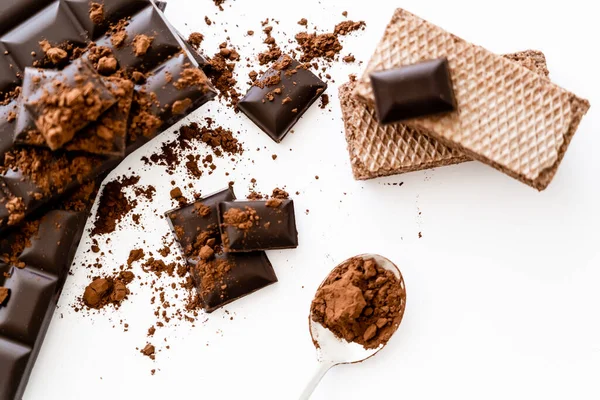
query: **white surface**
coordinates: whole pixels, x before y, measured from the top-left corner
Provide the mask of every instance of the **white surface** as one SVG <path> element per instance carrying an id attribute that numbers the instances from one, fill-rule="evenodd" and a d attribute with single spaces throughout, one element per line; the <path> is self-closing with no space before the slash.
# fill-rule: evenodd
<path id="1" fill-rule="evenodd" d="M 153 341 L 160 351 L 154 363 L 134 349 L 146 345 L 145 331 L 154 322 L 150 288 L 133 286 L 135 294 L 119 309 L 90 317 L 73 312 L 69 305 L 82 293 L 88 271 L 75 264 L 25 395 L 26 400 L 45 399 L 294 399 L 311 374 L 316 358 L 308 330 L 307 316 L 313 293 L 329 270 L 349 256 L 371 251 L 388 257 L 400 267 L 406 282 L 408 298 L 405 318 L 395 337 L 381 353 L 362 364 L 336 367 L 327 375 L 313 396 L 314 400 L 379 398 L 428 399 L 600 399 L 600 318 L 599 181 L 600 122 L 597 109 L 600 105 L 597 39 L 600 33 L 594 2 L 583 0 L 565 2 L 533 0 L 471 1 L 405 0 L 396 4 L 498 53 L 534 48 L 545 51 L 554 81 L 591 101 L 593 106 L 576 136 L 555 179 L 547 191 L 539 193 L 483 165 L 473 163 L 367 182 L 354 182 L 351 177 L 336 91 L 349 72 L 360 72 L 361 66 L 336 64 L 331 72 L 337 84 L 330 84 L 331 107 L 324 111 L 314 106 L 279 146 L 243 117 L 213 103 L 200 110 L 192 119 L 218 114 L 219 124 L 238 130 L 248 150 L 234 171 L 221 159 L 216 173 L 194 182 L 195 189 L 207 194 L 235 180 L 238 197 L 245 196 L 249 179 L 254 176 L 263 192 L 285 183 L 295 198 L 301 245 L 297 250 L 268 253 L 281 282 L 226 307 L 234 319 L 222 310 L 199 318 L 194 327 L 185 322 L 159 331 Z M 278 19 L 273 35 L 282 43 L 281 30 L 288 30 L 288 40 L 301 28 L 294 23 L 303 16 L 316 26 L 330 31 L 346 9 L 350 18 L 367 20 L 367 31 L 344 38 L 345 51 L 366 62 L 395 7 L 385 1 L 272 1 L 227 1 L 225 13 L 218 13 L 211 0 L 168 0 L 167 17 L 185 34 L 197 29 L 208 35 L 203 47 L 211 55 L 224 37 L 223 23 L 243 56 L 253 57 L 263 48 L 260 22 L 267 16 Z M 147 170 L 138 159 L 160 145 L 155 142 L 131 156 L 112 176 L 131 168 L 142 175 L 142 184 L 152 183 L 159 189 L 154 203 L 143 217 L 146 231 L 130 226 L 130 216 L 120 233 L 111 236 L 113 247 L 104 264 L 117 266 L 125 262 L 130 249 L 146 240 L 145 248 L 155 250 L 162 246 L 160 237 L 169 232 L 165 221 L 156 216 L 173 206 L 168 193 L 170 187 L 162 166 Z M 81 243 L 78 260 L 84 259 L 90 243 Z M 246 69 L 239 76 L 241 91 L 245 91 Z M 204 14 L 216 22 L 209 28 L 204 24 Z M 127 333 L 119 324 L 120 318 L 131 325 Z M 243 35 L 249 28 L 257 32 L 251 39 Z M 167 338 L 171 350 L 164 350 L 163 336 Z M 401 187 L 385 185 L 394 182 L 405 182 Z M 175 180 L 183 188 L 183 174 Z"/>

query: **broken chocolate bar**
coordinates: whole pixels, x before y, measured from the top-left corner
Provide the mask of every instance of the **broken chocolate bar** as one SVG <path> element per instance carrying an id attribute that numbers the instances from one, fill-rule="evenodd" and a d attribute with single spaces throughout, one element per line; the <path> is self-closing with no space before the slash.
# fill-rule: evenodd
<path id="1" fill-rule="evenodd" d="M 235 200 L 235 195 L 231 187 L 223 190 L 199 200 L 194 203 L 178 209 L 166 213 L 167 218 L 186 257 L 192 257 L 205 245 L 207 240 L 214 239 L 216 244 L 220 244 L 221 240 L 219 228 L 218 215 L 218 203 L 225 201 L 231 201 Z"/>
<path id="2" fill-rule="evenodd" d="M 442 58 L 428 61 L 393 69 L 371 72 L 370 78 L 377 111 L 378 120 L 380 124 L 387 124 L 424 116 L 428 116 L 455 110 L 456 106 L 447 59 Z"/>
<path id="3" fill-rule="evenodd" d="M 452 149 L 429 137 L 422 131 L 400 124 L 382 125 L 377 122 L 374 108 L 359 102 L 353 94 L 356 82 L 350 82 L 339 87 L 339 94 L 352 170 L 355 179 L 364 180 L 384 176 L 404 173 L 465 162 L 472 160 L 457 150 Z M 544 54 L 538 51 L 530 50 L 506 55 L 505 57 L 534 71 L 542 76 L 548 76 L 548 71 Z"/>
<path id="4" fill-rule="evenodd" d="M 249 252 L 253 251 L 294 248 L 298 247 L 298 232 L 297 234 L 293 200 L 272 198 L 266 201 L 249 201 L 223 202 L 219 204 L 219 219 L 224 247 L 227 252 Z"/>
<path id="5" fill-rule="evenodd" d="M 457 112 L 439 116 L 422 118 L 408 121 L 409 126 L 422 130 L 428 135 L 474 159 L 485 163 L 539 190 L 544 190 L 552 180 L 577 129 L 582 118 L 589 109 L 589 102 L 561 88 L 530 70 L 500 56 L 467 42 L 448 32 L 402 9 L 398 9 L 394 14 L 383 37 L 358 84 L 355 93 L 359 99 L 367 104 L 374 105 L 374 97 L 369 77 L 372 72 L 396 68 L 439 57 L 447 57 L 453 81 L 453 85 L 458 107 Z"/>
<path id="6" fill-rule="evenodd" d="M 238 103 L 238 108 L 275 141 L 279 143 L 294 125 L 327 88 L 327 84 L 322 81 L 304 66 L 286 55 L 282 55 L 252 87 Z"/>
<path id="7" fill-rule="evenodd" d="M 204 309 L 209 313 L 223 306 L 265 287 L 277 282 L 277 277 L 269 260 L 264 252 L 238 253 L 217 252 L 209 260 L 197 259 L 188 260 L 196 286 L 202 300 Z"/>

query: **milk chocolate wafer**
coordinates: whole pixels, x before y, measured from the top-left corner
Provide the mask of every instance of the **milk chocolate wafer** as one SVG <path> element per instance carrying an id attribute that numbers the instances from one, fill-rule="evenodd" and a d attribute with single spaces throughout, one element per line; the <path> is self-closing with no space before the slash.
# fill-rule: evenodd
<path id="1" fill-rule="evenodd" d="M 339 88 L 339 96 L 344 122 L 349 154 L 354 177 L 359 180 L 364 180 L 384 176 L 398 174 L 460 163 L 471 160 L 467 156 L 442 144 L 438 141 L 425 135 L 422 131 L 403 124 L 381 125 L 377 122 L 375 111 L 372 107 L 358 101 L 353 94 L 356 84 L 350 81 Z M 544 53 L 533 50 L 520 52 L 503 56 L 522 65 L 543 76 L 549 76 Z"/>
<path id="2" fill-rule="evenodd" d="M 539 190 L 545 189 L 551 181 L 582 118 L 590 107 L 589 102 L 557 86 L 547 79 L 516 63 L 465 41 L 434 25 L 402 9 L 397 9 L 384 35 L 357 86 L 355 93 L 360 100 L 373 105 L 374 99 L 369 77 L 370 72 L 396 68 L 446 56 L 448 61 L 458 108 L 456 112 L 406 121 L 407 125 L 424 131 L 429 136 L 472 158 L 487 164 Z"/>

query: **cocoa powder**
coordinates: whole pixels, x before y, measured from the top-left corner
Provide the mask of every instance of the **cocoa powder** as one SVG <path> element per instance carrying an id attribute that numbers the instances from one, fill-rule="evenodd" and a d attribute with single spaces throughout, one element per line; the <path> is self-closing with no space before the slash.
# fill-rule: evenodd
<path id="1" fill-rule="evenodd" d="M 85 289 L 82 299 L 83 302 L 88 308 L 99 309 L 111 304 L 113 304 L 117 309 L 130 292 L 127 286 L 135 277 L 133 273 L 129 271 L 122 271 L 117 277 L 95 278 Z"/>
<path id="2" fill-rule="evenodd" d="M 398 327 L 403 317 L 406 295 L 403 283 L 391 272 L 379 266 L 373 258 L 365 260 L 361 257 L 354 257 L 335 268 L 319 288 L 311 305 L 311 316 L 312 320 L 323 325 L 330 330 L 339 338 L 362 345 L 367 349 L 374 349 L 386 344 Z"/>
<path id="3" fill-rule="evenodd" d="M 107 183 L 104 188 L 101 195 L 98 208 L 102 212 L 98 212 L 91 234 L 92 236 L 113 233 L 117 225 L 138 203 L 137 199 L 128 199 L 124 192 L 125 188 L 135 185 L 139 182 L 140 176 L 123 177 L 123 176 Z"/>
<path id="4" fill-rule="evenodd" d="M 299 46 L 297 50 L 302 53 L 299 59 L 302 62 L 310 62 L 315 59 L 322 58 L 331 61 L 343 48 L 339 40 L 339 36 L 347 35 L 352 32 L 365 27 L 366 25 L 364 21 L 355 22 L 353 21 L 345 21 L 336 25 L 333 33 L 327 33 L 319 34 L 315 33 L 301 32 L 294 36 Z"/>
<path id="5" fill-rule="evenodd" d="M 221 43 L 219 52 L 209 59 L 209 63 L 206 69 L 206 75 L 213 85 L 219 91 L 219 97 L 228 100 L 231 107 L 235 108 L 241 96 L 235 87 L 237 81 L 234 77 L 233 73 L 235 69 L 235 62 L 239 61 L 240 57 L 236 50 L 228 48 L 226 43 Z"/>

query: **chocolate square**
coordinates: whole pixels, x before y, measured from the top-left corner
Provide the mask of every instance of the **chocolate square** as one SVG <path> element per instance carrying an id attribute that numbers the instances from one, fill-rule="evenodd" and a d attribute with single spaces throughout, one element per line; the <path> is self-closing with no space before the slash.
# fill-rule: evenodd
<path id="1" fill-rule="evenodd" d="M 238 103 L 238 108 L 275 141 L 279 143 L 300 118 L 327 88 L 327 84 L 307 69 L 308 68 L 285 54 L 264 74 Z"/>
<path id="2" fill-rule="evenodd" d="M 182 208 L 167 212 L 166 215 L 173 231 L 186 257 L 192 257 L 195 251 L 196 253 L 207 239 L 214 239 L 218 245 L 221 241 L 218 218 L 218 203 L 225 201 L 231 201 L 235 200 L 235 195 L 232 188 L 229 187 L 195 202 Z M 196 243 L 199 237 L 204 232 L 202 243 Z"/>
<path id="3" fill-rule="evenodd" d="M 283 200 L 274 198 L 267 201 L 249 201 L 223 202 L 219 204 L 219 219 L 222 235 L 222 239 L 226 252 L 248 252 L 262 250 L 268 250 L 294 248 L 298 247 L 298 235 L 296 226 L 293 200 L 287 199 Z"/>
<path id="4" fill-rule="evenodd" d="M 373 90 L 378 119 L 380 124 L 389 124 L 415 118 L 453 111 L 457 108 L 448 64 L 446 57 L 438 59 L 388 70 L 374 72 L 370 74 L 371 83 Z"/>
<path id="5" fill-rule="evenodd" d="M 217 254 L 210 261 L 200 261 L 192 259 L 188 261 L 198 292 L 202 299 L 204 308 L 209 313 L 233 301 L 248 295 L 258 290 L 277 282 L 277 277 L 269 260 L 264 252 L 240 253 L 226 253 L 222 252 Z M 224 268 L 229 269 L 225 273 Z"/>

